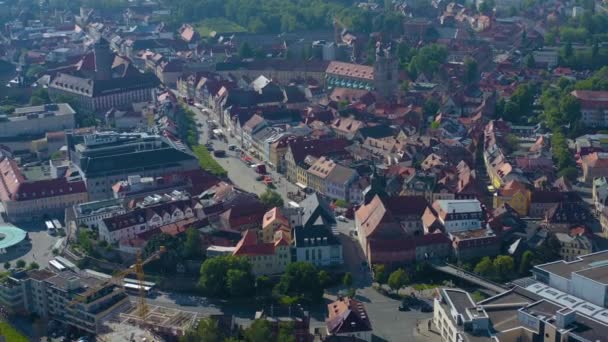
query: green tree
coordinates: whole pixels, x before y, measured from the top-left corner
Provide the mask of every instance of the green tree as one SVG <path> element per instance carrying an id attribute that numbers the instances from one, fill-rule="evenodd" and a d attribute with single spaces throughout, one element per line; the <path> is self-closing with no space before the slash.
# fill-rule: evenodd
<path id="1" fill-rule="evenodd" d="M 382 284 L 386 283 L 388 279 L 388 275 L 386 271 L 386 266 L 382 264 L 377 264 L 373 265 L 374 276 L 374 280 L 379 283 Z"/>
<path id="2" fill-rule="evenodd" d="M 195 328 L 190 329 L 184 334 L 186 335 L 180 337 L 179 342 L 213 342 L 220 341 L 222 336 L 221 332 L 218 326 L 218 322 L 214 319 L 209 317 L 200 320 Z"/>
<path id="3" fill-rule="evenodd" d="M 432 116 L 436 115 L 440 107 L 440 104 L 434 98 L 430 97 L 424 102 L 423 107 L 423 112 L 425 116 L 425 117 Z"/>
<path id="4" fill-rule="evenodd" d="M 388 284 L 391 289 L 396 290 L 400 289 L 401 288 L 409 283 L 409 278 L 407 274 L 403 269 L 400 268 L 391 273 L 388 279 Z"/>
<path id="5" fill-rule="evenodd" d="M 47 68 L 41 65 L 33 65 L 28 68 L 28 69 L 25 76 L 30 79 L 42 76 L 47 70 Z"/>
<path id="6" fill-rule="evenodd" d="M 18 268 L 25 268 L 26 264 L 26 262 L 24 260 L 20 259 L 18 261 L 17 259 L 16 266 Z"/>
<path id="7" fill-rule="evenodd" d="M 78 229 L 77 238 L 78 245 L 83 249 L 85 253 L 90 254 L 93 250 L 93 243 L 91 240 L 90 235 L 90 231 L 85 229 Z"/>
<path id="8" fill-rule="evenodd" d="M 191 258 L 200 256 L 200 234 L 195 228 L 191 227 L 186 230 L 186 238 L 184 244 L 184 254 L 186 258 Z"/>
<path id="9" fill-rule="evenodd" d="M 221 256 L 208 259 L 201 265 L 200 274 L 198 285 L 207 295 L 214 296 L 220 296 L 225 295 L 234 291 L 240 293 L 240 289 L 231 289 L 230 282 L 234 285 L 241 284 L 242 280 L 248 278 L 251 284 L 253 281 L 251 274 L 251 267 L 249 263 L 246 259 L 230 255 L 228 256 Z M 234 271 L 242 271 L 242 273 Z M 231 275 L 229 278 L 229 272 Z"/>
<path id="10" fill-rule="evenodd" d="M 267 297 L 271 295 L 272 291 L 272 282 L 269 277 L 265 276 L 261 276 L 257 278 L 255 283 L 256 293 L 257 296 Z"/>
<path id="11" fill-rule="evenodd" d="M 532 261 L 534 257 L 533 253 L 529 250 L 527 250 L 522 254 L 519 267 L 519 273 L 520 275 L 524 275 L 528 274 L 532 266 Z"/>
<path id="12" fill-rule="evenodd" d="M 476 60 L 470 58 L 466 58 L 464 62 L 465 70 L 465 83 L 470 84 L 472 84 L 476 82 L 478 78 L 479 74 L 478 68 L 478 64 Z"/>
<path id="13" fill-rule="evenodd" d="M 28 269 L 39 269 L 39 264 L 34 261 L 33 261 L 28 265 Z"/>
<path id="14" fill-rule="evenodd" d="M 253 293 L 254 288 L 253 277 L 251 272 L 246 271 L 239 269 L 228 269 L 226 276 L 226 283 L 230 292 L 230 295 L 234 297 L 242 297 L 247 296 Z"/>
<path id="15" fill-rule="evenodd" d="M 241 58 L 253 58 L 254 56 L 254 52 L 253 50 L 247 42 L 243 42 L 240 46 L 239 48 L 239 52 L 238 53 Z"/>
<path id="16" fill-rule="evenodd" d="M 564 177 L 572 181 L 576 180 L 576 179 L 578 175 L 578 169 L 575 167 L 571 166 L 563 169 L 558 172 L 558 177 Z"/>
<path id="17" fill-rule="evenodd" d="M 279 325 L 279 331 L 277 337 L 277 342 L 294 342 L 296 341 L 295 334 L 295 326 L 294 322 L 290 321 L 292 322 L 280 322 Z"/>
<path id="18" fill-rule="evenodd" d="M 490 14 L 493 10 L 495 6 L 495 4 L 494 0 L 485 0 L 479 4 L 479 12 L 480 12 L 487 15 Z"/>
<path id="19" fill-rule="evenodd" d="M 564 49 L 563 54 L 565 58 L 571 58 L 573 55 L 573 49 L 572 44 L 571 42 L 567 42 L 564 47 Z"/>
<path id="20" fill-rule="evenodd" d="M 320 270 L 318 276 L 320 285 L 322 286 L 320 287 L 326 288 L 329 284 L 331 280 L 331 277 L 329 273 L 325 270 Z"/>
<path id="21" fill-rule="evenodd" d="M 493 264 L 496 273 L 498 277 L 502 280 L 509 278 L 513 274 L 514 268 L 514 261 L 512 257 L 507 255 L 499 255 L 494 259 Z"/>
<path id="22" fill-rule="evenodd" d="M 524 65 L 528 68 L 535 68 L 536 66 L 536 62 L 534 58 L 533 54 L 529 54 L 525 57 L 524 61 Z"/>
<path id="23" fill-rule="evenodd" d="M 284 204 L 283 198 L 281 196 L 278 192 L 267 189 L 265 192 L 260 195 L 260 200 L 266 207 L 271 208 L 278 207 L 282 207 Z"/>
<path id="24" fill-rule="evenodd" d="M 485 256 L 476 265 L 473 272 L 483 276 L 491 276 L 494 272 L 494 266 L 490 257 Z"/>
<path id="25" fill-rule="evenodd" d="M 561 259 L 559 252 L 561 249 L 561 245 L 557 237 L 553 234 L 548 234 L 545 240 L 541 244 L 539 248 L 535 252 L 536 259 L 533 263 L 537 264 L 550 262 Z"/>
<path id="26" fill-rule="evenodd" d="M 411 73 L 416 74 L 424 73 L 428 76 L 433 76 L 439 69 L 440 65 L 446 61 L 448 54 L 447 48 L 445 46 L 437 44 L 430 44 L 419 49 L 416 55 L 412 58 L 408 68 L 409 68 Z"/>
<path id="27" fill-rule="evenodd" d="M 4 268 L 7 270 L 11 268 L 11 263 L 7 261 L 7 262 L 4 263 Z"/>
<path id="28" fill-rule="evenodd" d="M 272 335 L 271 326 L 269 322 L 264 319 L 257 319 L 244 331 L 244 335 L 247 342 L 267 342 L 272 340 Z"/>
<path id="29" fill-rule="evenodd" d="M 297 297 L 303 300 L 311 302 L 317 302 L 322 299 L 323 289 L 320 283 L 317 269 L 313 264 L 305 262 L 295 262 L 289 264 L 286 269 L 275 289 L 278 294 L 286 296 Z"/>
<path id="30" fill-rule="evenodd" d="M 344 275 L 342 282 L 345 287 L 351 287 L 353 283 L 353 278 L 352 273 L 348 272 Z"/>

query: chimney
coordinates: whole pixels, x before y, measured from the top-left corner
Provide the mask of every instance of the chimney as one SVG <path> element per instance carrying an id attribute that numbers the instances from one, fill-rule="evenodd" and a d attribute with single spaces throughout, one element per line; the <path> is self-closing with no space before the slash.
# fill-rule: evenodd
<path id="1" fill-rule="evenodd" d="M 112 55 L 108 42 L 102 38 L 94 45 L 95 69 L 95 80 L 107 80 L 111 79 Z"/>

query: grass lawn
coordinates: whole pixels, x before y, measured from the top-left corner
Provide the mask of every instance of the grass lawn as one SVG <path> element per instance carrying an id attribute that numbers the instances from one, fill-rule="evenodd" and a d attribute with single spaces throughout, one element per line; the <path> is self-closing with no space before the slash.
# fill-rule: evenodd
<path id="1" fill-rule="evenodd" d="M 193 151 L 199 161 L 200 166 L 205 170 L 217 176 L 227 176 L 227 171 L 212 157 L 210 153 L 205 146 L 201 145 L 193 146 Z"/>
<path id="2" fill-rule="evenodd" d="M 244 32 L 248 31 L 245 28 L 236 23 L 229 20 L 225 18 L 210 18 L 201 20 L 195 27 L 198 33 L 203 37 L 208 37 L 214 31 L 220 34 L 225 33 Z"/>
<path id="3" fill-rule="evenodd" d="M 29 341 L 25 336 L 20 333 L 8 323 L 6 322 L 0 322 L 0 336 L 4 337 L 5 341 L 16 342 L 27 342 Z"/>

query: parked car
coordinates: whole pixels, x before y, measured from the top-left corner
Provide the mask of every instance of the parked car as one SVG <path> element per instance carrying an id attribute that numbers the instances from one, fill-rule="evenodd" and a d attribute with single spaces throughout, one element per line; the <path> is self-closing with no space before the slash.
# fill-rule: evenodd
<path id="1" fill-rule="evenodd" d="M 398 308 L 398 310 L 402 312 L 409 311 L 410 311 L 410 309 L 408 305 L 404 303 L 401 303 Z"/>
<path id="2" fill-rule="evenodd" d="M 226 155 L 226 151 L 224 150 L 215 150 L 213 153 L 215 157 L 225 157 Z"/>
<path id="3" fill-rule="evenodd" d="M 237 146 L 232 144 L 228 146 L 228 150 L 233 151 L 235 151 L 237 147 Z"/>
<path id="4" fill-rule="evenodd" d="M 342 215 L 340 215 L 336 217 L 337 220 L 342 222 L 346 222 L 348 221 L 346 217 Z"/>

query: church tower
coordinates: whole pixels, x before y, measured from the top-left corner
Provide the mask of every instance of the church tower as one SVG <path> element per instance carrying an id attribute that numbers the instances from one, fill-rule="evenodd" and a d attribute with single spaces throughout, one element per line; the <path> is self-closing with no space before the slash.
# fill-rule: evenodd
<path id="1" fill-rule="evenodd" d="M 376 48 L 376 52 L 375 61 L 373 66 L 374 70 L 374 80 L 375 88 L 378 94 L 385 99 L 389 99 L 394 97 L 397 95 L 399 88 L 399 70 L 398 61 L 393 54 L 391 47 L 383 48 L 382 44 L 378 41 Z"/>

